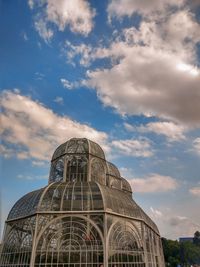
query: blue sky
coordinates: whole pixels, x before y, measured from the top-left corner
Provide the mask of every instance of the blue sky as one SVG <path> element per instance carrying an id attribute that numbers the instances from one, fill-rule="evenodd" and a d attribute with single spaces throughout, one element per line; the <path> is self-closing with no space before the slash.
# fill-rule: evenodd
<path id="1" fill-rule="evenodd" d="M 46 185 L 49 171 L 49 163 L 53 152 L 58 145 L 72 137 L 86 137 L 97 142 L 104 148 L 107 158 L 119 167 L 122 175 L 130 181 L 133 189 L 133 197 L 157 224 L 163 237 L 175 239 L 181 236 L 193 235 L 195 231 L 200 229 L 200 215 L 199 211 L 200 195 L 200 169 L 199 165 L 200 155 L 200 2 L 196 0 L 189 1 L 185 0 L 119 0 L 101 1 L 63 0 L 55 1 L 51 0 L 7 1 L 1 0 L 0 5 L 0 34 L 1 38 L 0 53 L 0 70 L 2 140 L 1 145 L 1 232 L 9 210 L 22 195 L 30 191 Z"/>

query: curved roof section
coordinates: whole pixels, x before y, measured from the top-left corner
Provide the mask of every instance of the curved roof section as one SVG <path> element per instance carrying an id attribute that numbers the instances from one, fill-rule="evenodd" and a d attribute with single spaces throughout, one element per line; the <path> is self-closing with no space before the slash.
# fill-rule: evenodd
<path id="1" fill-rule="evenodd" d="M 8 220 L 10 220 L 18 218 L 27 216 L 33 214 L 37 211 L 38 204 L 40 200 L 44 188 L 38 190 L 36 190 L 29 193 L 25 195 L 16 202 L 9 213 L 8 218 Z"/>
<path id="2" fill-rule="evenodd" d="M 130 184 L 125 178 L 121 177 L 122 183 L 122 190 L 125 191 L 132 193 L 132 189 Z"/>
<path id="3" fill-rule="evenodd" d="M 56 183 L 52 183 L 46 187 L 39 190 L 33 191 L 27 194 L 18 200 L 13 207 L 10 212 L 8 216 L 8 220 L 10 220 L 28 216 L 33 214 L 37 212 L 60 211 L 79 211 L 104 210 L 104 206 L 102 194 L 99 187 L 98 183 L 94 182 L 58 182 Z"/>
<path id="4" fill-rule="evenodd" d="M 124 191 L 117 191 L 117 193 L 115 189 L 108 188 L 110 187 L 101 186 L 101 190 L 103 194 L 104 198 L 104 203 L 106 210 L 106 211 L 115 213 L 126 216 L 132 217 L 137 219 L 142 220 L 153 229 L 154 229 L 155 232 L 159 233 L 158 229 L 156 225 L 150 218 L 136 203 L 132 198 L 132 196 L 123 192 Z"/>
<path id="5" fill-rule="evenodd" d="M 8 217 L 8 220 L 24 217 L 38 212 L 61 211 L 65 212 L 72 211 L 103 211 L 112 212 L 121 215 L 132 217 L 143 221 L 158 233 L 158 229 L 154 223 L 134 201 L 130 195 L 125 193 L 125 192 L 110 188 L 106 186 L 101 185 L 95 182 L 58 182 L 56 183 L 52 183 L 46 187 L 32 192 L 27 194 L 18 201 L 16 203 L 11 210 Z"/>
<path id="6" fill-rule="evenodd" d="M 121 178 L 120 172 L 119 171 L 117 167 L 112 163 L 107 161 L 107 174 L 113 176 L 118 177 L 116 178 Z"/>
<path id="7" fill-rule="evenodd" d="M 39 204 L 38 211 L 85 211 L 100 210 L 104 210 L 104 206 L 103 201 L 102 194 L 97 183 L 93 182 L 70 182 L 68 183 L 56 183 L 52 184 L 45 190 L 43 196 L 42 194 L 41 200 Z"/>
<path id="8" fill-rule="evenodd" d="M 101 158 L 105 160 L 105 155 L 101 147 L 96 143 L 88 139 L 84 138 L 73 138 L 60 145 L 55 151 L 52 157 L 52 161 L 59 157 L 60 157 L 65 154 L 91 154 L 97 157 Z"/>

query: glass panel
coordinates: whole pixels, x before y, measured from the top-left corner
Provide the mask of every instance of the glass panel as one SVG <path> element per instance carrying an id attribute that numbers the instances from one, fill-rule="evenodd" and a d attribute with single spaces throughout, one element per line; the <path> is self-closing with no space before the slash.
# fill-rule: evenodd
<path id="1" fill-rule="evenodd" d="M 99 267 L 103 262 L 103 244 L 99 234 L 96 228 L 86 219 L 75 217 L 63 217 L 58 219 L 51 225 L 45 230 L 40 239 L 38 245 L 36 249 L 36 255 L 35 262 L 34 266 L 73 266 L 73 267 L 77 266 L 95 266 Z"/>
<path id="2" fill-rule="evenodd" d="M 108 250 L 109 254 L 109 266 L 145 266 L 144 252 L 140 238 L 137 232 L 131 224 L 124 222 L 119 222 L 114 225 L 110 234 L 109 239 L 109 246 Z"/>
<path id="3" fill-rule="evenodd" d="M 12 224 L 8 224 L 6 230 L 6 235 L 5 235 L 2 249 L 0 257 L 0 265 L 1 267 L 12 266 L 18 267 L 25 266 L 29 267 L 31 256 L 33 235 L 35 226 L 35 220 L 29 218 L 25 220 L 19 220 L 19 221 Z"/>
<path id="4" fill-rule="evenodd" d="M 70 156 L 67 162 L 67 167 L 66 180 L 70 182 L 81 181 L 87 181 L 87 166 L 88 161 L 86 157 L 87 156 Z"/>
<path id="5" fill-rule="evenodd" d="M 63 180 L 64 166 L 64 157 L 62 157 L 55 161 L 51 164 L 51 170 L 49 180 L 50 184 L 51 182 L 55 182 L 62 181 Z"/>
<path id="6" fill-rule="evenodd" d="M 103 161 L 97 158 L 94 158 L 91 163 L 91 180 L 94 181 L 95 181 L 103 185 L 107 184 L 106 183 L 106 179 L 105 164 Z"/>
<path id="7" fill-rule="evenodd" d="M 29 193 L 24 196 L 19 200 L 16 203 L 11 210 L 8 216 L 8 220 L 25 216 L 32 214 L 34 214 L 36 211 L 43 189 L 41 189 Z"/>

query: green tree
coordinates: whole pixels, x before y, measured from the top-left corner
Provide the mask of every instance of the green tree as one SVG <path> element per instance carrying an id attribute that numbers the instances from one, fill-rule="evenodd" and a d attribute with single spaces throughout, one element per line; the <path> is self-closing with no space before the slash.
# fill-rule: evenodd
<path id="1" fill-rule="evenodd" d="M 189 241 L 181 243 L 177 241 L 169 240 L 165 238 L 162 238 L 162 242 L 164 255 L 166 264 L 166 266 L 173 267 L 177 267 L 178 263 L 179 264 L 184 267 L 188 267 L 196 264 L 200 265 L 200 232 L 198 231 L 194 233 L 194 237 L 193 242 L 189 242 Z"/>
<path id="2" fill-rule="evenodd" d="M 194 234 L 193 243 L 198 246 L 200 246 L 200 232 L 198 231 L 197 230 Z"/>
<path id="3" fill-rule="evenodd" d="M 194 264 L 199 264 L 200 262 L 200 247 L 190 242 L 183 242 L 185 243 L 181 243 L 180 248 L 180 256 L 182 265 L 187 266 Z"/>
<path id="4" fill-rule="evenodd" d="M 165 238 L 162 238 L 162 242 L 164 255 L 165 259 L 166 265 L 172 267 L 176 267 L 180 262 L 180 245 L 178 241 L 169 240 Z"/>

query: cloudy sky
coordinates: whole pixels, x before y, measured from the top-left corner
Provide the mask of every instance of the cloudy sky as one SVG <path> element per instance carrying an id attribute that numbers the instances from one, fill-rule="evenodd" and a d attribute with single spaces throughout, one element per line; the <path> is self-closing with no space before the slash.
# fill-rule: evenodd
<path id="1" fill-rule="evenodd" d="M 111 0 L 107 1 L 57 0 L 1 0 L 0 5 L 0 59 L 1 119 L 1 182 L 2 186 L 1 199 L 1 232 L 8 212 L 17 199 L 26 193 L 46 185 L 49 171 L 49 162 L 53 152 L 58 145 L 72 137 L 86 137 L 97 142 L 104 148 L 107 158 L 118 166 L 122 175 L 130 181 L 133 189 L 133 197 L 157 224 L 163 237 L 175 239 L 181 236 L 192 236 L 195 231 L 200 229 L 200 75 L 200 0 Z"/>

